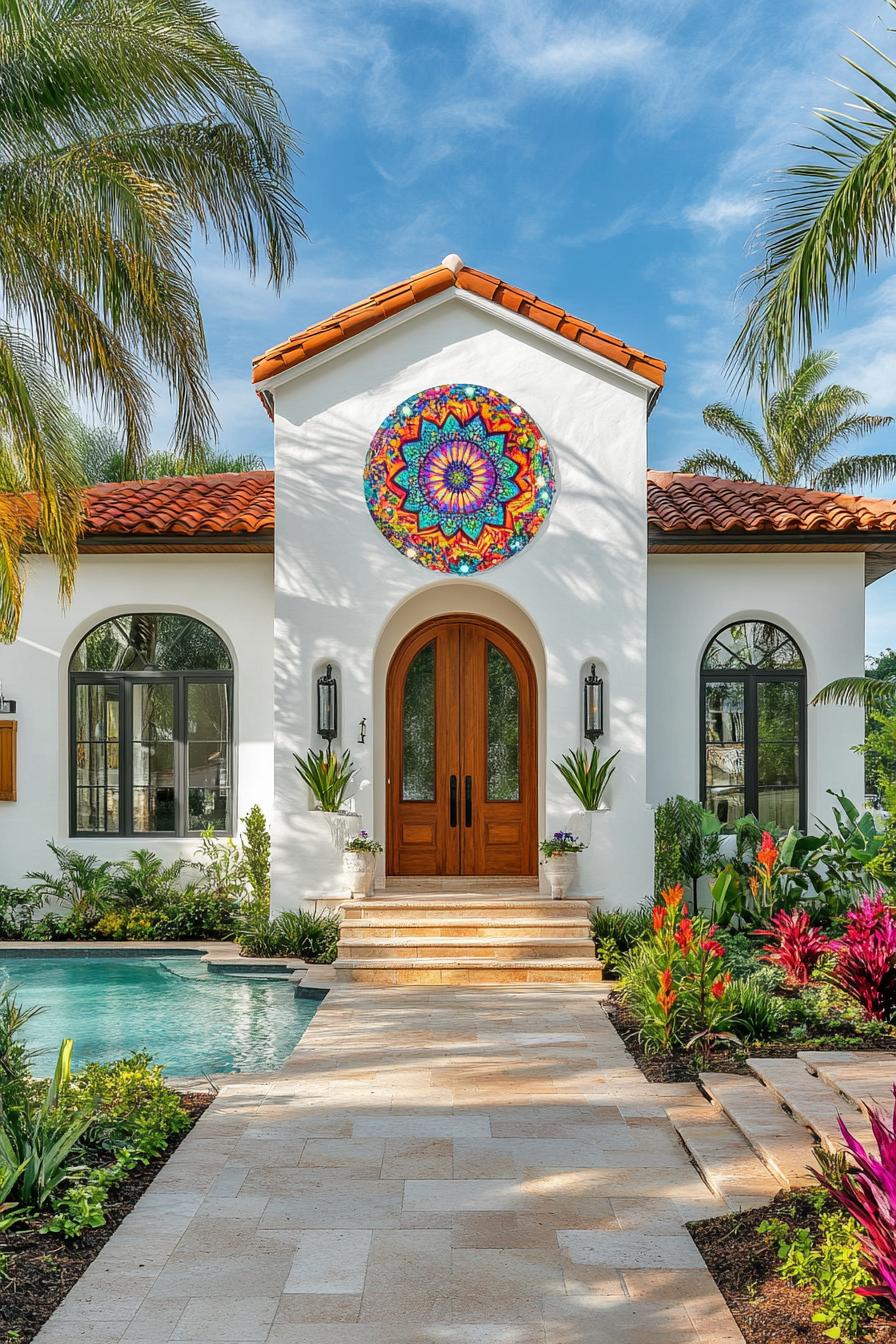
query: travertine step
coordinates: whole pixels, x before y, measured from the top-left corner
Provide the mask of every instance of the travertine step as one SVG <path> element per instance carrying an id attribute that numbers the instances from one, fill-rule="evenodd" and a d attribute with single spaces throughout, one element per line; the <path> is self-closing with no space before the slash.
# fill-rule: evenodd
<path id="1" fill-rule="evenodd" d="M 879 1108 L 889 1120 L 892 1116 L 894 1102 L 893 1087 L 896 1082 L 896 1054 L 889 1052 L 803 1051 L 799 1056 L 809 1070 L 817 1074 L 822 1081 L 855 1107 L 861 1109 L 864 1104 L 870 1104 Z"/>
<path id="2" fill-rule="evenodd" d="M 819 1077 L 809 1072 L 804 1061 L 797 1059 L 748 1059 L 747 1064 L 765 1086 L 791 1114 L 793 1118 L 812 1132 L 831 1153 L 844 1147 L 837 1117 L 842 1114 L 851 1131 L 864 1145 L 873 1144 L 873 1134 L 863 1114 Z"/>
<path id="3" fill-rule="evenodd" d="M 407 918 L 377 918 L 357 919 L 348 908 L 342 922 L 342 928 L 345 935 L 371 936 L 387 938 L 446 937 L 487 937 L 492 935 L 521 938 L 548 936 L 555 938 L 579 939 L 588 936 L 589 924 L 585 918 L 551 919 L 528 917 L 493 917 L 488 919 L 456 917 L 450 914 L 443 916 L 411 916 Z"/>
<path id="4" fill-rule="evenodd" d="M 492 959 L 471 957 L 403 959 L 397 958 L 367 959 L 343 959 L 341 954 L 333 964 L 336 979 L 375 984 L 474 984 L 586 982 L 602 981 L 603 967 L 594 958 L 534 959 Z"/>
<path id="5" fill-rule="evenodd" d="M 587 900 L 555 900 L 532 897 L 511 898 L 493 897 L 475 897 L 463 898 L 452 892 L 452 896 L 391 898 L 377 896 L 348 903 L 346 912 L 356 919 L 381 918 L 385 915 L 404 919 L 410 915 L 436 917 L 448 912 L 454 915 L 480 919 L 490 923 L 493 917 L 519 916 L 550 920 L 576 918 L 588 920 L 592 906 Z"/>
<path id="6" fill-rule="evenodd" d="M 700 1075 L 701 1086 L 713 1102 L 724 1112 L 775 1177 L 785 1186 L 795 1189 L 813 1183 L 807 1169 L 815 1160 L 812 1151 L 814 1140 L 806 1128 L 784 1111 L 777 1097 L 756 1078 L 722 1074 L 706 1073 Z"/>
<path id="7" fill-rule="evenodd" d="M 691 1102 L 675 1102 L 666 1108 L 670 1120 L 706 1184 L 734 1213 L 766 1205 L 782 1187 L 782 1183 L 763 1162 L 725 1113 L 709 1102 L 701 1098 Z"/>
<path id="8" fill-rule="evenodd" d="M 586 958 L 594 956 L 594 944 L 590 938 L 579 939 L 546 937 L 443 937 L 366 938 L 343 928 L 339 945 L 340 955 L 353 959 L 408 958 L 425 959 L 467 957 L 517 960 Z"/>

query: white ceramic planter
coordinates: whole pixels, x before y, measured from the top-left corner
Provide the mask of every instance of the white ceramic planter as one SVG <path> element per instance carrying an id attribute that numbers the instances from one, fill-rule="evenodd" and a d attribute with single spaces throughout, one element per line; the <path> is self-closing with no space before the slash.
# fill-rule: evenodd
<path id="1" fill-rule="evenodd" d="M 368 851 L 347 851 L 343 852 L 343 871 L 347 879 L 352 898 L 367 898 L 373 886 L 376 864 L 376 854 Z"/>
<path id="2" fill-rule="evenodd" d="M 577 853 L 563 853 L 544 858 L 545 874 L 550 884 L 552 899 L 562 899 L 575 880 L 577 868 Z"/>

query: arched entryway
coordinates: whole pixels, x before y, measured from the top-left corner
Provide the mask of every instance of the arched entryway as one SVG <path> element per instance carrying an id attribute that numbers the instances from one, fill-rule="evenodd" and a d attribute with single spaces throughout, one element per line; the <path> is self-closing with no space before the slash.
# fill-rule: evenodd
<path id="1" fill-rule="evenodd" d="M 537 782 L 537 703 L 535 675 L 530 657 L 516 636 L 497 623 L 478 616 L 450 613 L 423 623 L 404 638 L 391 660 L 386 684 L 387 824 L 386 872 L 395 876 L 530 876 L 536 874 Z"/>

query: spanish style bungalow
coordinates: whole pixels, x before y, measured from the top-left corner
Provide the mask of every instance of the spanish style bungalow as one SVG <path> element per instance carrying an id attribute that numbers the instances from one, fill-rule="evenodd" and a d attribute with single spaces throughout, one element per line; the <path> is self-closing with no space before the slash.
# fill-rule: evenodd
<path id="1" fill-rule="evenodd" d="M 28 869 L 45 865 L 47 838 L 113 858 L 146 844 L 167 856 L 192 853 L 205 826 L 229 833 L 254 802 L 272 819 L 275 910 L 344 892 L 339 853 L 294 768 L 293 753 L 327 745 L 350 752 L 357 767 L 353 804 L 367 830 L 386 844 L 378 883 L 403 878 L 450 888 L 498 878 L 534 885 L 539 837 L 572 826 L 590 841 L 579 865 L 578 894 L 636 906 L 652 888 L 653 806 L 676 791 L 701 799 L 725 821 L 749 811 L 781 827 L 829 814 L 828 788 L 862 796 L 861 710 L 810 708 L 811 696 L 831 678 L 863 671 L 863 587 L 896 566 L 896 503 L 647 470 L 647 421 L 663 386 L 665 365 L 556 307 L 448 256 L 440 265 L 367 298 L 273 348 L 254 362 L 253 385 L 274 426 L 275 471 L 94 486 L 87 493 L 82 562 L 72 605 L 60 610 L 51 563 L 33 556 L 18 642 L 0 650 L 2 778 L 0 809 L 0 881 L 17 884 Z M 587 732 L 618 759 L 604 811 L 569 822 L 576 804 L 552 764 Z"/>

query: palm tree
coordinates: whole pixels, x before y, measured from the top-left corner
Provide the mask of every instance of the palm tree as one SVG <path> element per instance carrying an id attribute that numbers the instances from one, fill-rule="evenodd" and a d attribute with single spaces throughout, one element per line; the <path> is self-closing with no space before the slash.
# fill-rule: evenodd
<path id="1" fill-rule="evenodd" d="M 121 428 L 128 475 L 137 475 L 148 446 L 154 379 L 169 390 L 177 413 L 171 451 L 189 465 L 214 438 L 217 427 L 209 392 L 204 328 L 192 276 L 191 238 L 218 240 L 226 257 L 242 260 L 277 289 L 292 275 L 302 223 L 290 173 L 295 140 L 275 90 L 221 33 L 210 10 L 199 0 L 14 0 L 0 7 L 0 479 L 30 492 L 26 499 L 0 498 L 0 640 L 14 637 L 22 601 L 22 549 L 38 545 L 56 560 L 63 599 L 72 591 L 81 513 L 80 427 L 65 402 L 69 393 L 93 402 L 107 423 Z"/>
<path id="2" fill-rule="evenodd" d="M 744 382 L 763 378 L 769 373 L 782 378 L 796 349 L 810 350 L 816 325 L 827 321 L 832 304 L 848 295 L 859 267 L 874 273 L 879 255 L 891 256 L 896 248 L 896 89 L 845 56 L 846 63 L 861 79 L 860 89 L 851 91 L 852 112 L 815 109 L 822 128 L 808 147 L 811 160 L 785 170 L 784 179 L 771 193 L 772 211 L 763 232 L 765 238 L 764 257 L 744 281 L 744 289 L 751 297 L 745 321 L 729 360 Z M 862 44 L 891 70 L 896 71 L 896 59 L 859 35 Z M 896 10 L 896 0 L 886 0 L 892 10 Z"/>
<path id="3" fill-rule="evenodd" d="M 206 475 L 263 470 L 266 464 L 258 454 L 232 454 L 201 445 L 192 455 L 189 460 L 170 451 L 151 452 L 140 464 L 140 479 L 154 480 L 166 477 L 199 474 Z M 86 484 L 127 481 L 132 478 L 131 464 L 119 436 L 109 430 L 91 429 L 84 434 L 80 448 L 83 478 Z"/>
<path id="4" fill-rule="evenodd" d="M 797 485 L 815 489 L 840 491 L 870 485 L 896 476 L 896 454 L 886 453 L 844 456 L 830 460 L 834 447 L 892 423 L 893 417 L 871 415 L 861 411 L 868 399 L 862 391 L 835 384 L 819 387 L 836 366 L 837 356 L 831 351 L 809 351 L 796 370 L 787 374 L 776 392 L 761 391 L 762 430 L 754 425 L 729 405 L 717 402 L 704 408 L 703 423 L 745 446 L 754 458 L 763 481 L 781 485 Z M 682 471 L 716 475 L 746 482 L 757 478 L 730 456 L 707 448 L 685 459 L 679 464 Z"/>

